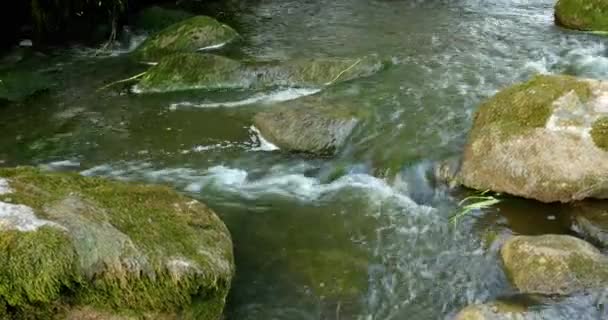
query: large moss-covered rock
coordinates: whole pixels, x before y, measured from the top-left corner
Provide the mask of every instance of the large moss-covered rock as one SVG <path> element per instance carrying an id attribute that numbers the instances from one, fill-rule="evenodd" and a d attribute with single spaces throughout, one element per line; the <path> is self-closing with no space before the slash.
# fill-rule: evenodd
<path id="1" fill-rule="evenodd" d="M 236 31 L 227 25 L 223 24 L 212 18 L 205 16 L 195 16 L 170 26 L 153 35 L 141 44 L 139 48 L 135 50 L 134 54 L 136 58 L 144 61 L 157 61 L 162 57 L 168 54 L 178 52 L 193 52 L 199 50 L 219 47 L 235 39 L 239 35 Z"/>
<path id="2" fill-rule="evenodd" d="M 162 59 L 143 76 L 136 88 L 138 92 L 161 92 L 198 89 L 259 89 L 283 86 L 296 87 L 318 87 L 372 75 L 381 69 L 383 65 L 376 57 L 366 57 L 358 59 L 332 58 L 297 59 L 284 61 L 262 62 L 247 61 L 242 62 L 211 54 L 193 53 L 169 55 Z"/>
<path id="3" fill-rule="evenodd" d="M 360 120 L 361 114 L 350 106 L 332 101 L 326 101 L 317 96 L 310 96 L 276 105 L 255 115 L 253 121 L 263 137 L 280 148 L 287 151 L 302 152 L 324 155 L 334 154 L 347 140 Z"/>
<path id="4" fill-rule="evenodd" d="M 608 82 L 564 76 L 541 75 L 525 83 L 515 85 L 502 91 L 481 105 L 475 116 L 472 129 L 465 147 L 459 179 L 463 185 L 476 189 L 502 192 L 546 202 L 566 202 L 588 198 L 608 198 L 608 150 L 603 143 L 607 133 L 603 120 L 608 114 Z"/>
<path id="5" fill-rule="evenodd" d="M 44 173 L 32 168 L 0 169 L 0 303 L 9 306 L 8 311 L 13 319 L 87 318 L 86 313 L 90 319 L 125 319 L 147 317 L 158 319 L 191 319 L 216 320 L 220 318 L 234 271 L 232 248 L 229 232 L 219 218 L 202 203 L 184 197 L 165 187 L 140 185 L 114 182 L 71 174 Z"/>
<path id="6" fill-rule="evenodd" d="M 608 31 L 608 1 L 602 0 L 559 0 L 555 7 L 555 19 L 557 24 L 572 29 L 586 31 Z"/>
<path id="7" fill-rule="evenodd" d="M 608 286 L 608 258 L 602 255 L 600 251 L 587 242 L 571 236 L 561 235 L 544 235 L 542 236 L 516 236 L 508 240 L 501 249 L 501 255 L 506 273 L 516 287 L 523 293 L 556 294 L 569 294 L 581 290 Z"/>
<path id="8" fill-rule="evenodd" d="M 150 32 L 156 32 L 187 19 L 192 17 L 194 15 L 185 11 L 174 9 L 169 9 L 158 6 L 152 6 L 146 8 L 139 12 L 135 20 L 135 27 Z"/>

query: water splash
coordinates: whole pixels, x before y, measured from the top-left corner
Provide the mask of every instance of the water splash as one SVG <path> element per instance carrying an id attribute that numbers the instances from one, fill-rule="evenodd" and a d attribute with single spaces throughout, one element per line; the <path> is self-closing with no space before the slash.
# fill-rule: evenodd
<path id="1" fill-rule="evenodd" d="M 320 89 L 312 88 L 289 88 L 281 90 L 258 94 L 242 100 L 221 102 L 206 103 L 184 102 L 174 103 L 170 105 L 170 109 L 174 110 L 181 107 L 209 108 L 228 107 L 237 107 L 255 104 L 259 103 L 263 104 L 267 104 L 292 100 L 305 96 L 312 95 L 320 92 Z M 137 93 L 134 88 L 134 93 Z"/>

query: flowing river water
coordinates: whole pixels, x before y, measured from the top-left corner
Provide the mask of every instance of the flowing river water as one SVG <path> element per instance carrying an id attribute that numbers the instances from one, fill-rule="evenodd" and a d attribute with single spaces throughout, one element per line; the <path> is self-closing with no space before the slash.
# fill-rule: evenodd
<path id="1" fill-rule="evenodd" d="M 59 79 L 53 94 L 40 95 L 24 104 L 0 109 L 0 163 L 6 166 L 29 164 L 121 179 L 167 184 L 210 205 L 223 218 L 233 235 L 237 270 L 226 312 L 227 320 L 303 319 L 445 319 L 466 305 L 506 297 L 529 300 L 516 294 L 503 273 L 494 240 L 506 234 L 568 233 L 557 207 L 516 199 L 507 199 L 496 207 L 477 212 L 454 227 L 448 221 L 467 190 L 452 191 L 432 178 L 435 162 L 459 156 L 476 106 L 499 89 L 537 73 L 564 73 L 596 78 L 608 77 L 608 54 L 604 37 L 564 30 L 553 25 L 553 0 L 455 0 L 451 1 L 391 0 L 259 0 L 241 1 L 210 9 L 212 14 L 231 24 L 244 37 L 232 53 L 260 59 L 324 56 L 355 57 L 374 53 L 393 64 L 374 76 L 325 88 L 324 93 L 362 110 L 367 115 L 335 158 L 322 158 L 276 151 L 258 135 L 250 120 L 257 110 L 275 101 L 289 99 L 316 91 L 290 88 L 266 92 L 232 91 L 136 95 L 119 90 L 97 90 L 103 84 L 138 73 L 144 67 L 127 64 L 118 53 L 115 57 L 95 57 L 83 49 L 62 50 L 44 58 L 44 67 Z M 549 319 L 596 319 L 584 306 L 586 297 L 574 297 L 538 306 Z"/>

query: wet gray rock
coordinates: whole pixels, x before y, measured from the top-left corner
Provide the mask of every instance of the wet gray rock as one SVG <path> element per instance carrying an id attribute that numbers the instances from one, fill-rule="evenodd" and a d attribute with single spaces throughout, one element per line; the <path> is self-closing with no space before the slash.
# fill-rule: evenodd
<path id="1" fill-rule="evenodd" d="M 360 115 L 348 106 L 333 102 L 328 102 L 316 96 L 312 96 L 294 100 L 274 106 L 255 115 L 253 121 L 256 128 L 258 128 L 263 137 L 283 150 L 288 151 L 303 152 L 321 155 L 332 155 L 344 144 L 360 120 Z"/>

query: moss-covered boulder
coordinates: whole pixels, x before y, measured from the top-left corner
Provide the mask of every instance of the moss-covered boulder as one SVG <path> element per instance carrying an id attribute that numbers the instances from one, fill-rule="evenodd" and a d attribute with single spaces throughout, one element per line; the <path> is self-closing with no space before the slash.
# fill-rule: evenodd
<path id="1" fill-rule="evenodd" d="M 238 33 L 230 27 L 221 23 L 214 19 L 206 16 L 195 16 L 172 25 L 164 29 L 153 35 L 141 44 L 134 52 L 135 57 L 140 60 L 151 62 L 157 61 L 162 57 L 168 54 L 178 52 L 196 52 L 194 51 L 220 47 L 238 37 Z"/>
<path id="2" fill-rule="evenodd" d="M 152 6 L 144 9 L 136 15 L 134 26 L 137 28 L 150 32 L 157 32 L 179 22 L 193 17 L 193 14 L 188 12 L 176 9 L 169 9 L 158 6 Z"/>
<path id="3" fill-rule="evenodd" d="M 326 101 L 317 96 L 311 96 L 275 105 L 264 111 L 260 112 L 254 116 L 253 121 L 263 137 L 284 151 L 302 152 L 323 155 L 332 155 L 344 144 L 360 120 L 362 114 L 350 106 L 332 101 Z"/>
<path id="4" fill-rule="evenodd" d="M 184 197 L 165 187 L 140 185 L 116 182 L 70 174 L 44 173 L 32 168 L 12 169 L 0 169 L 0 305 L 6 305 L 12 319 L 126 319 L 147 317 L 157 319 L 191 319 L 216 320 L 220 318 L 234 270 L 231 236 L 222 221 L 202 203 Z"/>
<path id="5" fill-rule="evenodd" d="M 501 255 L 506 273 L 515 286 L 523 293 L 554 294 L 566 295 L 581 290 L 596 288 L 602 288 L 608 285 L 608 258 L 601 254 L 599 250 L 588 243 L 575 237 L 563 235 L 545 235 L 541 236 L 516 236 L 506 241 L 501 250 Z"/>
<path id="6" fill-rule="evenodd" d="M 481 304 L 476 304 L 468 306 L 460 311 L 455 317 L 454 320 L 517 320 L 536 319 L 527 313 L 527 307 L 521 304 L 508 301 L 497 301 Z"/>
<path id="7" fill-rule="evenodd" d="M 377 72 L 383 67 L 383 63 L 375 57 L 366 57 L 358 59 L 332 58 L 297 59 L 284 61 L 262 62 L 248 61 L 242 62 L 211 54 L 195 53 L 172 54 L 161 59 L 159 63 L 147 71 L 136 87 L 136 92 L 161 92 L 198 89 L 214 90 L 219 89 L 259 89 L 277 87 L 320 87 L 361 77 L 369 76 Z"/>
<path id="8" fill-rule="evenodd" d="M 608 32 L 608 1 L 602 0 L 559 0 L 555 7 L 555 20 L 557 24 L 567 28 L 584 31 L 599 31 Z"/>
<path id="9" fill-rule="evenodd" d="M 566 208 L 566 216 L 570 218 L 569 220 L 571 228 L 586 239 L 591 242 L 605 248 L 608 247 L 608 201 L 598 201 L 586 201 L 574 203 L 570 205 Z"/>
<path id="10" fill-rule="evenodd" d="M 465 147 L 459 179 L 461 183 L 470 188 L 506 193 L 547 202 L 567 202 L 588 198 L 608 198 L 608 149 L 603 142 L 608 138 L 604 120 L 608 115 L 608 82 L 564 76 L 539 75 L 525 83 L 515 85 L 500 92 L 480 106 L 475 116 L 472 129 Z"/>
<path id="11" fill-rule="evenodd" d="M 159 63 L 151 68 L 146 73 L 135 87 L 135 91 L 143 93 L 150 92 L 165 92 L 185 90 L 202 89 L 210 90 L 219 89 L 223 89 L 242 88 L 251 86 L 250 80 L 243 77 L 243 66 L 240 62 L 221 56 L 209 54 L 187 53 L 174 54 L 161 59 Z"/>

